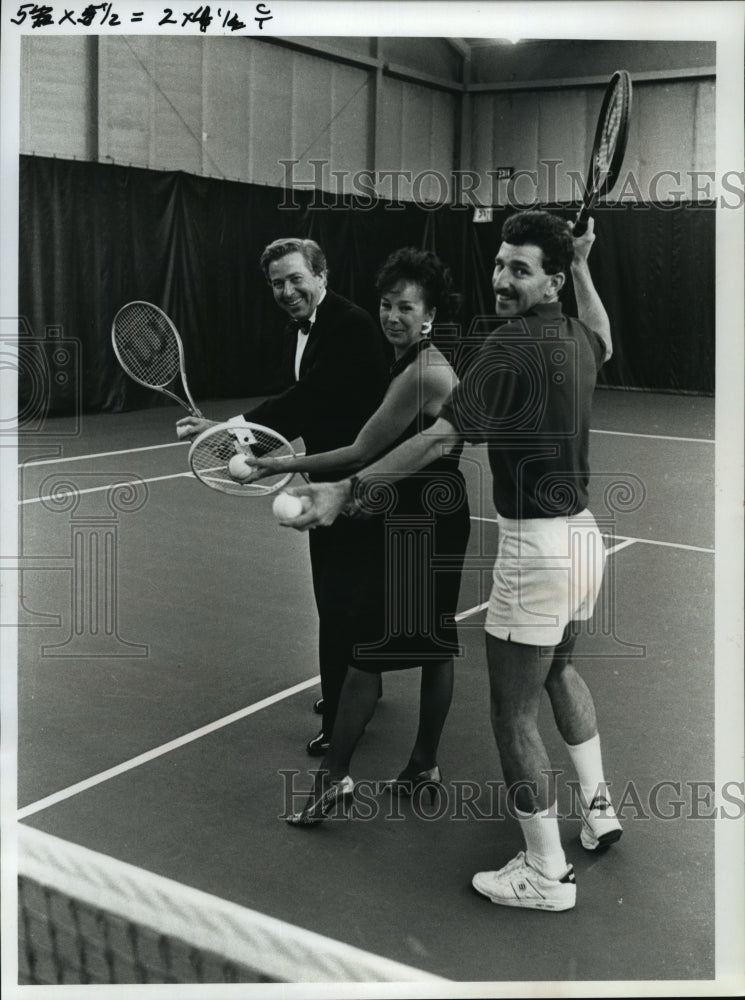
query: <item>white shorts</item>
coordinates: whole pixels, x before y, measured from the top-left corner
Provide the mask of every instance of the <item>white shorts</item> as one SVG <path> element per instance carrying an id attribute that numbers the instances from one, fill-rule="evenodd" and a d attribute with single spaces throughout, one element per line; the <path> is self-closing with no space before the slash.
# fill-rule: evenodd
<path id="1" fill-rule="evenodd" d="M 557 646 L 569 622 L 589 619 L 592 615 L 602 581 L 605 563 L 605 547 L 593 515 L 586 510 L 574 516 L 540 519 L 512 520 L 498 516 L 499 532 L 498 549 L 485 625 L 486 631 L 498 638 L 528 645 Z"/>

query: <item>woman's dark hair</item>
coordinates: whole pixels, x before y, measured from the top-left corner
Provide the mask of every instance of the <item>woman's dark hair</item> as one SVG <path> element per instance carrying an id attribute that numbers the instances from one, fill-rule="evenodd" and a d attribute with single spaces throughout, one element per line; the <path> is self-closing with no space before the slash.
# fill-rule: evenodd
<path id="1" fill-rule="evenodd" d="M 408 247 L 397 250 L 390 254 L 377 273 L 375 287 L 379 295 L 392 290 L 400 282 L 410 282 L 421 286 L 425 303 L 428 309 L 437 309 L 437 322 L 452 320 L 457 313 L 460 305 L 460 296 L 453 291 L 452 278 L 449 268 L 432 252 Z"/>
<path id="2" fill-rule="evenodd" d="M 574 254 L 572 235 L 568 223 L 559 217 L 541 210 L 527 210 L 511 216 L 505 221 L 502 230 L 502 240 L 510 245 L 521 246 L 528 244 L 535 245 L 541 249 L 543 256 L 543 267 L 546 274 L 568 273 Z"/>

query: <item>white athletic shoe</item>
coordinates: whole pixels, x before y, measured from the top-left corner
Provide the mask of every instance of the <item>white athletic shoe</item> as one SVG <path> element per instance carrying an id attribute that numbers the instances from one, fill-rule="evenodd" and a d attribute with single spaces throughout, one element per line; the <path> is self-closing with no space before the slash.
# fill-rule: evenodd
<path id="1" fill-rule="evenodd" d="M 580 835 L 581 844 L 587 850 L 595 850 L 599 848 L 606 847 L 619 840 L 623 831 L 620 823 L 611 804 L 605 796 L 599 795 L 594 798 L 587 811 L 582 810 L 582 827 Z"/>
<path id="2" fill-rule="evenodd" d="M 472 885 L 478 892 L 488 897 L 493 903 L 507 906 L 556 911 L 568 910 L 574 907 L 576 900 L 576 887 L 574 871 L 571 865 L 560 879 L 548 879 L 527 863 L 525 852 L 521 852 L 499 871 L 478 872 L 472 879 Z"/>

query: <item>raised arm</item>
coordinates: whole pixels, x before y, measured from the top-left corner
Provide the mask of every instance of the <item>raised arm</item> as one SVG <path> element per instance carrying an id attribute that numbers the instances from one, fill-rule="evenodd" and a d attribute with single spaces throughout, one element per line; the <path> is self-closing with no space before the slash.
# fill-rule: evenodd
<path id="1" fill-rule="evenodd" d="M 609 318 L 592 280 L 588 262 L 589 254 L 595 239 L 594 232 L 594 219 L 590 217 L 587 230 L 583 235 L 574 239 L 574 258 L 571 270 L 578 310 L 578 318 L 587 326 L 599 335 L 605 347 L 605 362 L 612 356 L 612 338 Z"/>

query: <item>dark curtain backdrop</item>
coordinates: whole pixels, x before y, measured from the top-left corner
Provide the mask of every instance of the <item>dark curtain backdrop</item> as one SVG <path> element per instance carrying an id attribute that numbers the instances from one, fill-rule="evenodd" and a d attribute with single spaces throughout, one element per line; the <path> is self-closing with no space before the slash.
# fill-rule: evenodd
<path id="1" fill-rule="evenodd" d="M 281 235 L 314 237 L 327 252 L 331 287 L 376 314 L 374 272 L 389 252 L 406 244 L 434 250 L 450 265 L 464 304 L 459 321 L 463 329 L 487 330 L 494 305 L 489 278 L 506 210 L 495 210 L 493 222 L 474 224 L 470 208 L 339 204 L 317 192 L 283 190 L 167 172 L 22 155 L 20 167 L 19 312 L 35 340 L 43 339 L 50 326 L 80 344 L 83 411 L 118 411 L 163 403 L 163 397 L 133 383 L 119 368 L 110 345 L 111 320 L 120 306 L 133 299 L 151 300 L 170 314 L 184 341 L 190 387 L 196 400 L 257 395 L 276 390 L 277 336 L 284 323 L 257 265 L 263 246 Z M 625 206 L 596 212 L 597 241 L 591 260 L 596 283 L 613 324 L 615 355 L 603 371 L 604 384 L 628 388 L 712 394 L 714 389 L 714 210 L 708 207 Z M 52 351 L 49 413 L 71 412 L 71 386 L 55 377 Z M 564 306 L 571 312 L 575 306 L 569 288 Z M 559 205 L 556 210 L 570 218 L 572 211 Z"/>

